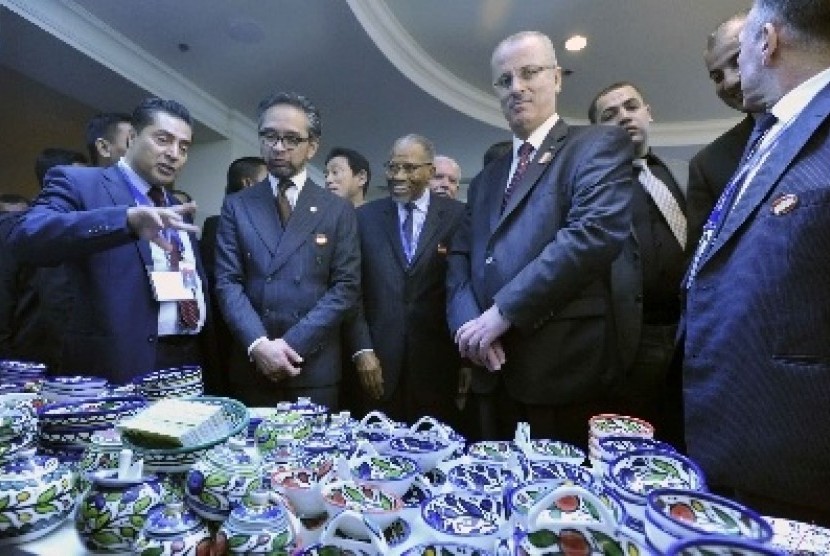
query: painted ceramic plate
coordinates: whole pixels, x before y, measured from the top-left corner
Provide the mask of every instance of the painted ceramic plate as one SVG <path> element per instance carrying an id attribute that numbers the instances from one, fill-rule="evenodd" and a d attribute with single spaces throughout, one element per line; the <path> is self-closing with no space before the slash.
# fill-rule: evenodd
<path id="1" fill-rule="evenodd" d="M 456 465 L 448 471 L 447 476 L 449 482 L 456 487 L 475 494 L 501 494 L 508 485 L 518 483 L 520 479 L 513 472 L 502 465 L 476 462 Z"/>
<path id="2" fill-rule="evenodd" d="M 422 517 L 429 526 L 443 533 L 462 537 L 471 536 L 495 535 L 505 522 L 503 504 L 496 499 L 474 495 L 449 493 L 431 497 L 422 507 Z"/>
<path id="3" fill-rule="evenodd" d="M 378 481 L 399 481 L 412 477 L 417 474 L 419 470 L 417 465 L 414 460 L 403 456 L 385 455 L 379 455 L 366 458 L 362 458 L 357 465 L 352 467 L 352 474 L 357 480 Z"/>
<path id="4" fill-rule="evenodd" d="M 467 452 L 470 457 L 477 460 L 501 462 L 506 462 L 511 454 L 520 454 L 520 450 L 515 443 L 507 441 L 480 441 L 472 444 L 468 447 Z"/>
<path id="5" fill-rule="evenodd" d="M 653 490 L 659 488 L 673 488 L 695 490 L 705 490 L 705 480 L 702 470 L 691 460 L 681 455 L 647 451 L 633 451 L 612 461 L 609 471 L 614 487 L 621 496 L 636 497 L 643 497 Z"/>
<path id="6" fill-rule="evenodd" d="M 559 441 L 543 439 L 530 440 L 530 452 L 529 457 L 539 457 L 547 459 L 565 460 L 579 466 L 586 456 L 584 451 L 570 444 Z"/>
<path id="7" fill-rule="evenodd" d="M 323 488 L 324 499 L 329 503 L 340 508 L 353 510 L 363 513 L 383 513 L 401 510 L 402 505 L 401 500 L 371 485 L 363 484 L 350 483 L 337 485 L 329 485 Z"/>
<path id="8" fill-rule="evenodd" d="M 614 435 L 618 436 L 653 437 L 654 431 L 654 427 L 646 421 L 635 417 L 611 414 L 602 414 L 590 418 L 589 423 L 591 434 L 597 438 Z"/>

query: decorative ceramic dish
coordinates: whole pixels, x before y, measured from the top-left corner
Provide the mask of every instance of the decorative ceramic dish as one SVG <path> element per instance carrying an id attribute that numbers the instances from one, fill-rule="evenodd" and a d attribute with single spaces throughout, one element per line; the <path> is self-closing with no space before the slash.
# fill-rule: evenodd
<path id="1" fill-rule="evenodd" d="M 589 419 L 589 426 L 591 435 L 597 439 L 608 436 L 628 436 L 652 438 L 654 433 L 654 427 L 645 420 L 634 417 L 612 414 L 602 414 L 594 416 Z"/>
<path id="2" fill-rule="evenodd" d="M 487 537 L 495 541 L 496 536 L 505 526 L 505 509 L 502 503 L 497 499 L 469 494 L 448 493 L 429 498 L 422 507 L 422 518 L 431 528 L 437 532 L 454 537 L 461 542 L 474 537 Z"/>
<path id="3" fill-rule="evenodd" d="M 397 496 L 402 496 L 410 487 L 419 471 L 417 463 L 410 457 L 392 455 L 373 455 L 358 458 L 350 462 L 351 475 L 357 481 L 375 485 Z"/>
<path id="4" fill-rule="evenodd" d="M 511 454 L 522 454 L 519 448 L 513 441 L 480 441 L 469 445 L 467 449 L 467 455 L 471 458 L 475 460 L 498 462 L 504 463 L 508 460 Z"/>
<path id="5" fill-rule="evenodd" d="M 532 461 L 552 461 L 568 463 L 572 465 L 581 465 L 586 457 L 586 453 L 575 446 L 559 441 L 543 439 L 530 440 L 529 444 L 524 452 L 525 456 Z"/>
<path id="6" fill-rule="evenodd" d="M 454 487 L 473 494 L 500 495 L 504 493 L 505 489 L 520 482 L 521 478 L 512 470 L 500 464 L 493 464 L 478 462 L 457 464 L 448 470 L 447 475 L 448 482 Z"/>

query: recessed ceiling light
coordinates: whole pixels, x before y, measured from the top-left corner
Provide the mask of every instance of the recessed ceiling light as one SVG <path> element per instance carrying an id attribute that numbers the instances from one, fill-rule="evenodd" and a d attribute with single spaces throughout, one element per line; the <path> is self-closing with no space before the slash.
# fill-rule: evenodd
<path id="1" fill-rule="evenodd" d="M 585 48 L 587 44 L 587 38 L 581 35 L 574 35 L 568 39 L 565 43 L 565 49 L 569 51 L 574 52 L 579 51 Z"/>

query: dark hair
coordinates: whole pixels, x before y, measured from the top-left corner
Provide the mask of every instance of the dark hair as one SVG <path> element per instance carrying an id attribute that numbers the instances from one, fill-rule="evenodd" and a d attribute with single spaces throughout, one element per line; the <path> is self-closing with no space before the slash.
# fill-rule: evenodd
<path id="1" fill-rule="evenodd" d="M 307 97 L 291 92 L 279 92 L 268 97 L 260 103 L 257 110 L 258 126 L 261 126 L 264 113 L 273 106 L 282 105 L 289 105 L 299 109 L 305 113 L 309 123 L 308 130 L 309 135 L 314 138 L 319 138 L 322 133 L 320 113 L 314 104 Z"/>
<path id="2" fill-rule="evenodd" d="M 30 202 L 28 198 L 20 194 L 14 193 L 0 193 L 0 203 L 7 204 L 24 204 L 28 205 Z"/>
<path id="3" fill-rule="evenodd" d="M 156 113 L 162 112 L 182 120 L 192 127 L 193 121 L 189 111 L 181 104 L 174 100 L 165 100 L 154 97 L 143 100 L 132 112 L 131 122 L 136 133 L 140 133 L 146 126 L 153 124 Z"/>
<path id="4" fill-rule="evenodd" d="M 485 167 L 495 160 L 503 156 L 512 151 L 512 141 L 508 140 L 493 143 L 485 152 L 483 156 L 483 167 Z"/>
<path id="5" fill-rule="evenodd" d="M 627 86 L 633 88 L 642 98 L 643 95 L 639 88 L 631 82 L 625 81 L 621 81 L 612 84 L 604 88 L 595 96 L 590 105 L 588 111 L 588 116 L 591 123 L 596 124 L 598 120 L 597 105 L 598 100 L 603 96 L 613 91 Z"/>
<path id="6" fill-rule="evenodd" d="M 64 165 L 81 164 L 88 165 L 88 160 L 85 155 L 77 151 L 60 148 L 45 148 L 38 155 L 35 162 L 35 173 L 41 189 L 44 185 L 45 174 L 53 167 L 60 165 Z"/>
<path id="7" fill-rule="evenodd" d="M 91 160 L 94 165 L 98 165 L 99 157 L 96 146 L 96 142 L 100 137 L 112 142 L 118 124 L 123 123 L 131 123 L 131 115 L 124 113 L 100 113 L 93 116 L 88 122 L 86 127 L 85 136 L 86 146 Z"/>
<path id="8" fill-rule="evenodd" d="M 371 179 L 371 169 L 368 160 L 361 154 L 355 150 L 343 147 L 334 147 L 328 154 L 325 160 L 325 165 L 332 159 L 338 157 L 342 157 L 346 159 L 351 170 L 355 175 L 362 171 L 366 172 L 366 181 L 363 186 L 363 190 L 364 196 L 367 192 L 369 183 Z"/>
<path id="9" fill-rule="evenodd" d="M 224 194 L 229 195 L 241 191 L 245 186 L 243 179 L 255 179 L 261 168 L 266 166 L 265 162 L 261 157 L 248 156 L 236 159 L 229 165 L 227 173 L 227 182 Z"/>
<path id="10" fill-rule="evenodd" d="M 830 42 L 830 3 L 826 0 L 756 0 L 755 6 L 762 17 L 766 14 L 778 20 L 787 27 L 795 32 L 795 39 L 804 46 L 811 46 L 816 42 L 825 43 L 825 48 Z"/>

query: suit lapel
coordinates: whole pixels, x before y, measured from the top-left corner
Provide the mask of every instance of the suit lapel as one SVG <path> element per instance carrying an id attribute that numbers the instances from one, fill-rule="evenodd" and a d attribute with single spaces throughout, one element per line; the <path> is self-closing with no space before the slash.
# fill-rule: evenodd
<path id="1" fill-rule="evenodd" d="M 276 209 L 276 202 L 270 182 L 267 178 L 261 182 L 251 187 L 250 193 L 243 198 L 245 209 L 249 213 L 252 224 L 272 256 L 276 253 L 283 232 L 279 220 L 279 216 Z"/>
<path id="2" fill-rule="evenodd" d="M 497 226 L 501 224 L 528 194 L 555 158 L 556 154 L 563 144 L 567 133 L 567 125 L 560 119 L 550 131 L 540 147 L 536 152 L 526 172 L 511 194 L 507 206 L 498 221 Z"/>
<path id="3" fill-rule="evenodd" d="M 431 243 L 431 239 L 437 234 L 440 229 L 446 210 L 441 198 L 435 195 L 431 195 L 429 205 L 424 224 L 418 239 L 416 251 L 410 264 L 410 268 L 414 268 L 427 248 Z"/>
<path id="4" fill-rule="evenodd" d="M 111 199 L 114 206 L 136 206 L 136 202 L 124 175 L 116 166 L 112 166 L 103 172 L 101 182 L 101 187 Z M 139 240 L 135 242 L 138 253 L 145 268 L 153 266 L 152 256 L 148 240 Z"/>
<path id="5" fill-rule="evenodd" d="M 307 180 L 298 197 L 296 204 L 283 234 L 279 242 L 272 264 L 272 271 L 279 269 L 299 246 L 307 240 L 311 231 L 317 224 L 326 208 L 327 201 L 324 196 L 324 191 L 310 180 Z"/>
<path id="6" fill-rule="evenodd" d="M 782 175 L 820 125 L 827 119 L 830 112 L 830 85 L 824 89 L 782 133 L 777 139 L 770 153 L 755 175 L 742 196 L 727 215 L 723 226 L 708 254 L 706 254 L 700 264 L 705 264 L 737 231 L 759 207 L 779 181 Z"/>
<path id="7" fill-rule="evenodd" d="M 382 212 L 383 217 L 382 228 L 383 235 L 387 238 L 390 245 L 390 249 L 394 254 L 401 268 L 405 269 L 408 267 L 401 239 L 400 226 L 400 222 L 397 205 L 391 198 L 384 199 L 384 206 Z"/>
<path id="8" fill-rule="evenodd" d="M 489 207 L 489 225 L 488 230 L 492 233 L 495 229 L 501 216 L 501 207 L 504 191 L 507 184 L 511 162 L 511 157 L 505 157 L 501 160 L 492 164 L 499 164 L 493 171 L 495 175 L 494 179 L 486 182 L 487 186 L 479 193 L 482 197 L 481 202 L 485 207 Z"/>

